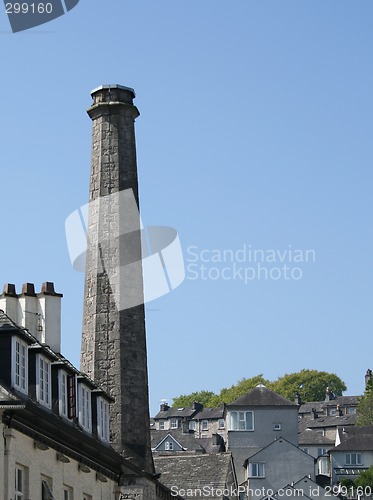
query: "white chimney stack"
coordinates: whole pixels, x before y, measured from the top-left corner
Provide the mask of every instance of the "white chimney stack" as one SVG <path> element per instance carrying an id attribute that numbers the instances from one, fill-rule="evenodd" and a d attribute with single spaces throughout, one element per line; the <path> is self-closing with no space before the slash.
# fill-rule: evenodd
<path id="1" fill-rule="evenodd" d="M 63 295 L 55 292 L 53 283 L 49 282 L 45 282 L 42 286 L 41 292 L 36 295 L 34 284 L 28 282 L 22 286 L 22 294 L 16 294 L 15 284 L 5 284 L 3 293 L 0 297 L 0 307 L 18 326 L 26 328 L 41 343 L 47 345 L 54 351 L 59 353 L 61 349 L 61 299 Z"/>

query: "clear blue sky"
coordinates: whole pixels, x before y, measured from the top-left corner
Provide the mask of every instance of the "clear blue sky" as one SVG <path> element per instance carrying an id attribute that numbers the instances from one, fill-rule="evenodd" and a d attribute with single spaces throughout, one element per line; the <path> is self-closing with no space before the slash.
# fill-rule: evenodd
<path id="1" fill-rule="evenodd" d="M 81 0 L 76 8 L 57 20 L 28 31 L 12 34 L 4 9 L 0 12 L 1 76 L 1 243 L 2 282 L 16 283 L 19 290 L 23 282 L 55 281 L 57 291 L 63 293 L 63 353 L 77 365 L 79 361 L 84 277 L 71 268 L 64 235 L 64 218 L 88 200 L 91 122 L 85 111 L 91 102 L 90 90 L 104 83 L 118 83 L 135 88 L 140 115 L 136 125 L 142 218 L 146 224 L 171 226 L 178 230 L 186 259 L 191 245 L 207 252 L 249 248 L 266 250 L 313 249 L 316 261 L 300 263 L 302 279 L 253 279 L 246 284 L 240 279 L 188 279 L 172 293 L 147 305 L 147 323 L 151 413 L 155 413 L 161 400 L 200 389 L 216 390 L 262 372 L 269 380 L 305 367 L 335 372 L 347 383 L 349 395 L 362 393 L 365 369 L 372 368 L 372 245 L 373 3 L 369 0 L 234 0 L 165 1 L 161 0 Z"/>

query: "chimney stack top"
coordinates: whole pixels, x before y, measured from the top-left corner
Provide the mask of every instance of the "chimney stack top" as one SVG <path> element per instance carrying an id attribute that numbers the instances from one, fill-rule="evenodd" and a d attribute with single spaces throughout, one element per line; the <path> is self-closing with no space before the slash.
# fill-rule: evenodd
<path id="1" fill-rule="evenodd" d="M 5 295 L 16 296 L 16 291 L 15 284 L 6 283 L 4 286 L 3 290 L 3 294 Z"/>
<path id="2" fill-rule="evenodd" d="M 36 296 L 35 291 L 35 287 L 33 283 L 24 283 L 22 286 L 22 294 L 32 296 Z"/>
<path id="3" fill-rule="evenodd" d="M 132 93 L 134 98 L 136 97 L 134 89 L 129 87 L 117 84 L 111 84 L 113 85 L 107 84 L 103 85 L 102 85 L 96 88 L 91 91 L 91 96 L 93 96 L 96 92 L 104 90 L 107 90 L 116 89 L 128 91 Z"/>

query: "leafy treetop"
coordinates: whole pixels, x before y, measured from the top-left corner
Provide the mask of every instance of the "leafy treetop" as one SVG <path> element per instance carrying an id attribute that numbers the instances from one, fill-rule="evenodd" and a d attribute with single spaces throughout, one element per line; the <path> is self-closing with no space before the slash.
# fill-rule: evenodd
<path id="1" fill-rule="evenodd" d="M 299 372 L 284 375 L 276 380 L 272 382 L 264 378 L 262 374 L 249 378 L 243 378 L 237 384 L 227 388 L 223 388 L 218 394 L 205 390 L 194 392 L 188 395 L 182 395 L 173 399 L 173 407 L 180 407 L 191 406 L 194 401 L 200 402 L 206 407 L 217 407 L 223 403 L 229 404 L 239 397 L 245 394 L 261 383 L 289 400 L 294 400 L 295 394 L 299 394 L 303 402 L 317 401 L 321 401 L 325 399 L 326 388 L 329 387 L 330 391 L 336 396 L 340 396 L 346 389 L 345 383 L 335 374 L 322 371 L 304 369 Z"/>

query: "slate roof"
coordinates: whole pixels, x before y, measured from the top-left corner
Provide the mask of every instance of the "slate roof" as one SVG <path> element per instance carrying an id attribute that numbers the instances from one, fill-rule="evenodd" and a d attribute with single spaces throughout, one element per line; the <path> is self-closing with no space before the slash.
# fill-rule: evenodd
<path id="1" fill-rule="evenodd" d="M 373 451 L 373 434 L 356 434 L 347 439 L 342 441 L 342 443 L 335 447 L 330 450 L 331 452 L 336 451 Z"/>
<path id="2" fill-rule="evenodd" d="M 219 453 L 225 451 L 225 447 L 223 438 L 218 439 L 220 444 L 215 444 L 215 437 L 203 438 L 196 438 L 194 433 L 183 433 L 181 429 L 173 429 L 171 430 L 151 430 L 151 446 L 153 450 L 157 447 L 166 436 L 171 435 L 185 450 L 183 451 L 190 453 Z M 173 453 L 182 453 L 179 451 L 174 450 L 171 452 L 167 452 L 169 455 Z"/>
<path id="3" fill-rule="evenodd" d="M 226 406 L 222 405 L 220 407 L 216 408 L 205 408 L 201 411 L 196 414 L 193 418 L 195 420 L 201 420 L 216 419 L 223 418 L 224 416 L 225 407 Z"/>
<path id="4" fill-rule="evenodd" d="M 356 414 L 348 414 L 350 415 L 336 416 L 324 416 L 314 419 L 308 421 L 307 427 L 312 429 L 317 428 L 335 427 L 340 426 L 344 426 L 355 425 L 357 417 Z"/>
<path id="5" fill-rule="evenodd" d="M 282 444 L 285 443 L 295 450 L 299 451 L 299 453 L 302 453 L 314 462 L 315 458 L 310 455 L 306 453 L 297 446 L 281 436 L 280 437 L 271 442 L 267 445 L 262 448 L 255 453 L 248 457 L 246 461 L 244 463 L 245 468 L 249 462 L 251 462 L 252 457 L 256 460 L 258 455 L 260 456 L 261 453 L 265 450 L 270 447 L 277 447 Z"/>
<path id="6" fill-rule="evenodd" d="M 229 474 L 231 470 L 231 453 L 223 453 L 212 455 L 206 454 L 202 455 L 174 456 L 158 456 L 154 457 L 155 471 L 162 474 L 159 481 L 169 488 L 176 486 L 179 490 L 190 490 L 201 489 L 205 487 L 217 489 L 223 489 L 230 480 Z M 187 498 L 202 498 L 198 494 L 194 496 L 188 494 Z M 221 500 L 221 498 L 209 494 L 209 499 L 217 499 Z"/>
<path id="7" fill-rule="evenodd" d="M 195 439 L 194 433 L 182 433 L 181 429 L 174 429 L 170 430 L 151 430 L 151 445 L 152 449 L 156 448 L 159 444 L 165 437 L 169 435 L 173 437 L 179 444 L 189 452 L 193 452 L 197 451 L 204 452 L 203 448 L 196 438 Z"/>
<path id="8" fill-rule="evenodd" d="M 299 406 L 297 404 L 287 399 L 273 391 L 269 389 L 263 385 L 259 385 L 244 395 L 240 397 L 234 401 L 226 407 L 241 406 L 273 406 L 292 407 L 296 408 Z"/>
<path id="9" fill-rule="evenodd" d="M 330 445 L 334 446 L 335 440 L 329 438 L 314 430 L 307 429 L 299 433 L 299 445 L 303 447 L 306 445 L 315 445 L 315 446 L 319 445 L 326 446 Z"/>
<path id="10" fill-rule="evenodd" d="M 75 368 L 62 354 L 54 352 L 48 345 L 42 344 L 26 329 L 19 326 L 10 319 L 4 311 L 0 309 L 0 334 L 10 332 L 18 332 L 16 333 L 29 341 L 29 349 L 35 349 L 40 350 L 54 360 L 54 363 L 60 363 L 75 373 L 78 377 L 83 379 L 93 388 L 103 393 L 108 400 L 114 400 L 109 394 L 105 392 L 87 375 Z"/>
<path id="11" fill-rule="evenodd" d="M 307 403 L 302 403 L 298 411 L 301 414 L 307 413 L 311 414 L 313 409 L 315 409 L 317 413 L 323 413 L 323 403 L 321 402 L 305 402 Z"/>
<path id="12" fill-rule="evenodd" d="M 19 328 L 4 312 L 3 310 L 0 310 L 0 329 L 8 329 L 6 330 L 13 329 L 18 330 Z"/>
<path id="13" fill-rule="evenodd" d="M 343 406 L 357 406 L 359 402 L 359 396 L 339 396 L 334 399 L 330 401 L 325 401 L 324 404 L 326 406 L 334 406 L 338 405 Z"/>
<path id="14" fill-rule="evenodd" d="M 158 419 L 166 419 L 174 417 L 192 417 L 198 410 L 192 407 L 193 406 L 190 406 L 181 408 L 170 407 L 168 410 L 164 411 L 159 411 L 158 414 L 153 417 L 155 420 Z"/>
<path id="15" fill-rule="evenodd" d="M 299 414 L 311 414 L 314 408 L 318 414 L 322 414 L 325 410 L 326 407 L 336 407 L 338 404 L 340 407 L 353 406 L 357 406 L 359 402 L 359 396 L 339 396 L 329 401 L 315 402 L 310 402 L 302 403 L 299 409 Z"/>
<path id="16" fill-rule="evenodd" d="M 12 409 L 24 407 L 25 403 L 24 401 L 19 399 L 7 389 L 7 388 L 0 384 L 0 408 L 2 409 L 6 408 L 7 409 Z"/>

